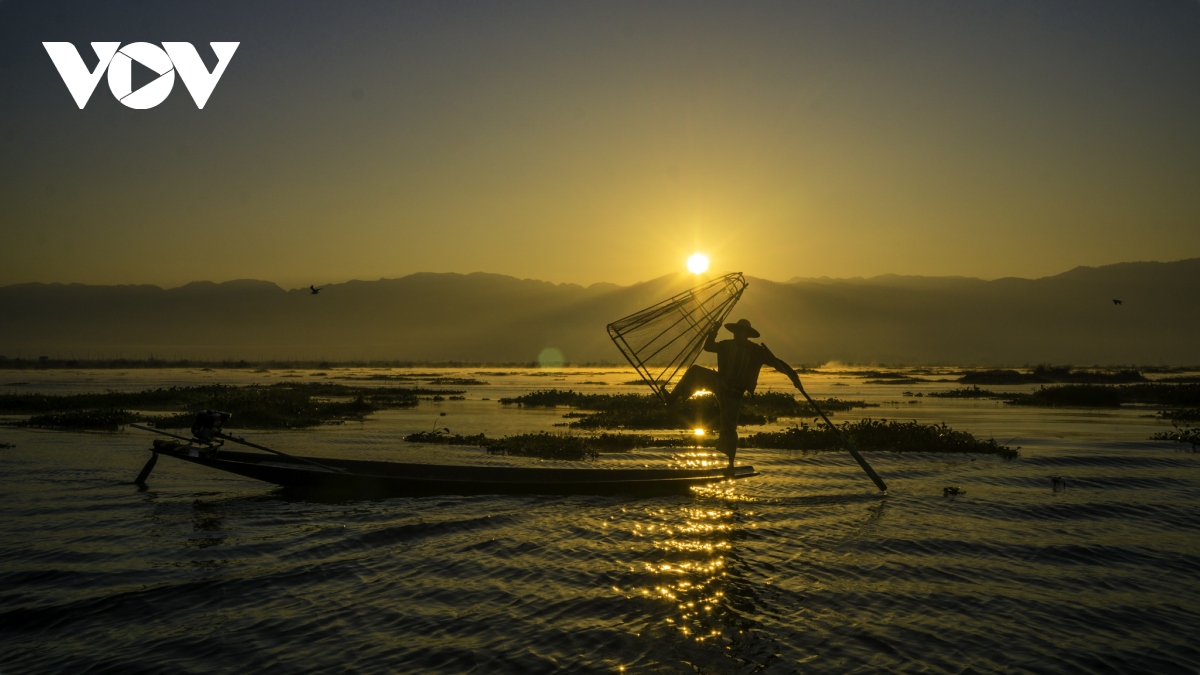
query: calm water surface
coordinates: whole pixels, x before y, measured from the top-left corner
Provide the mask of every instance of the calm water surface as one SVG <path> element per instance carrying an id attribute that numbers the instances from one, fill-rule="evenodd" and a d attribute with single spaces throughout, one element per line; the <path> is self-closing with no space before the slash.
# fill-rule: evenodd
<path id="1" fill-rule="evenodd" d="M 746 450 L 738 458 L 763 472 L 756 478 L 679 497 L 446 497 L 325 503 L 291 497 L 268 485 L 163 458 L 143 491 L 129 484 L 149 455 L 144 433 L 71 433 L 1 429 L 0 481 L 0 672 L 478 672 L 724 673 L 857 672 L 1199 672 L 1200 668 L 1200 455 L 1144 439 L 1163 427 L 1147 409 L 1110 411 L 1024 409 L 989 401 L 949 401 L 900 395 L 954 385 L 866 385 L 857 377 L 827 373 L 805 377 L 813 393 L 881 402 L 881 408 L 841 415 L 936 421 L 1022 447 L 1020 459 L 866 453 L 891 490 L 882 497 L 845 454 Z M 365 422 L 308 431 L 253 434 L 257 440 L 288 451 L 314 455 L 454 463 L 537 464 L 537 460 L 489 457 L 478 449 L 419 446 L 399 441 L 403 434 L 436 426 L 491 435 L 553 429 L 563 412 L 502 407 L 499 396 L 552 387 L 591 391 L 634 391 L 631 372 L 590 370 L 473 375 L 490 384 L 466 387 L 467 399 L 380 413 Z M 59 371 L 0 373 L 0 391 L 75 392 L 208 382 L 286 381 L 287 376 L 345 381 L 364 372 L 175 371 Z M 648 450 L 627 456 L 603 456 L 596 466 L 659 466 L 704 455 Z M 1049 476 L 1065 476 L 1068 489 L 1053 492 Z M 943 497 L 945 486 L 961 487 L 964 496 Z M 773 375 L 763 385 L 783 389 Z"/>

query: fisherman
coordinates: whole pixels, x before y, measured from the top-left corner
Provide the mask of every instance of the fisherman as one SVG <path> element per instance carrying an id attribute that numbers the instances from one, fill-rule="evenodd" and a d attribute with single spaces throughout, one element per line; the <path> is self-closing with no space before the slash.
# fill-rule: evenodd
<path id="1" fill-rule="evenodd" d="M 761 335 L 745 318 L 723 326 L 735 335 L 733 340 L 716 341 L 721 326 L 715 326 L 706 339 L 704 350 L 717 354 L 718 367 L 716 371 L 700 366 L 693 365 L 685 373 L 672 392 L 664 393 L 668 406 L 684 400 L 703 390 L 711 392 L 716 396 L 720 412 L 720 422 L 717 449 L 729 457 L 729 467 L 733 469 L 737 446 L 737 422 L 743 395 L 756 389 L 760 370 L 765 364 L 787 376 L 797 388 L 802 389 L 798 374 L 785 362 L 774 356 L 765 344 L 751 342 L 749 338 L 757 338 Z"/>

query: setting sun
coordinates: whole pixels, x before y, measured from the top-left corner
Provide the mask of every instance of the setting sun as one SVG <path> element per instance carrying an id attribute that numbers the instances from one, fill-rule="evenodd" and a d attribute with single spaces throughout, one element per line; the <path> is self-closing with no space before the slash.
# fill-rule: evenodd
<path id="1" fill-rule="evenodd" d="M 700 274 L 708 270 L 709 262 L 707 256 L 697 253 L 687 259 L 687 267 L 689 271 L 695 274 Z"/>

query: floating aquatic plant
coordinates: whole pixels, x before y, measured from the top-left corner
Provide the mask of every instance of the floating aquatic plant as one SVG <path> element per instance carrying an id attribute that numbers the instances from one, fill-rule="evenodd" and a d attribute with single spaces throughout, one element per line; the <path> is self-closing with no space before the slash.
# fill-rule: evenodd
<path id="1" fill-rule="evenodd" d="M 1189 444 L 1191 445 L 1193 450 L 1200 450 L 1200 427 L 1190 428 L 1185 428 L 1175 425 L 1174 430 L 1170 431 L 1158 432 L 1151 436 L 1151 440 L 1163 440 Z"/>
<path id="2" fill-rule="evenodd" d="M 654 437 L 649 435 L 604 433 L 594 436 L 540 432 L 488 439 L 484 434 L 466 435 L 452 434 L 443 429 L 407 435 L 403 439 L 409 442 L 482 447 L 490 453 L 540 457 L 554 459 L 592 459 L 602 452 L 623 452 L 638 448 L 714 447 L 716 437 Z M 991 440 L 980 440 L 967 432 L 953 430 L 944 424 L 923 424 L 913 421 L 897 421 L 865 419 L 856 422 L 846 422 L 838 427 L 861 450 L 877 451 L 993 454 L 1008 458 L 1018 457 L 1018 450 Z M 782 431 L 750 434 L 739 438 L 738 447 L 822 451 L 843 450 L 842 441 L 834 431 L 822 423 L 814 427 L 803 422 Z"/>
<path id="3" fill-rule="evenodd" d="M 542 432 L 495 438 L 489 438 L 482 434 L 464 436 L 457 434 L 444 433 L 440 431 L 414 433 L 404 437 L 405 441 L 412 442 L 482 447 L 490 454 L 498 454 L 536 457 L 549 459 L 570 460 L 594 459 L 599 452 L 590 446 L 582 437 L 563 434 L 554 434 Z"/>
<path id="4" fill-rule="evenodd" d="M 133 392 L 113 392 L 75 395 L 19 394 L 0 395 L 0 414 L 35 413 L 26 424 L 48 428 L 113 428 L 114 423 L 106 422 L 107 411 L 119 410 L 164 411 L 172 413 L 164 416 L 138 416 L 116 425 L 137 421 L 150 421 L 165 428 L 189 428 L 194 412 L 208 408 L 232 412 L 229 428 L 255 429 L 300 428 L 339 423 L 348 419 L 357 419 L 381 409 L 413 407 L 419 404 L 419 395 L 461 394 L 461 391 L 391 387 L 360 387 L 320 382 L 239 386 L 215 385 L 163 388 Z M 42 417 L 48 414 L 79 413 L 73 417 Z"/>
<path id="5" fill-rule="evenodd" d="M 504 404 L 532 407 L 565 407 L 589 411 L 585 413 L 568 413 L 566 417 L 573 420 L 569 426 L 580 429 L 687 429 L 716 427 L 719 417 L 719 406 L 714 396 L 695 396 L 674 406 L 665 406 L 657 397 L 647 394 L 587 394 L 566 390 L 549 389 L 499 400 Z M 761 392 L 743 396 L 739 420 L 740 425 L 763 425 L 780 419 L 813 416 L 817 413 L 807 404 L 784 392 Z M 821 408 L 827 413 L 874 405 L 861 401 L 852 401 L 830 398 L 820 402 Z"/>
<path id="6" fill-rule="evenodd" d="M 1041 365 L 1026 373 L 1012 369 L 997 369 L 968 372 L 962 375 L 958 381 L 965 384 L 1005 385 L 1064 383 L 1087 384 L 1122 384 L 1144 382 L 1148 381 L 1142 373 L 1135 369 L 1124 369 L 1113 371 L 1081 370 L 1074 369 L 1069 366 L 1054 366 Z"/>
<path id="7" fill-rule="evenodd" d="M 567 460 L 593 459 L 600 453 L 626 452 L 634 448 L 647 447 L 658 444 L 651 436 L 639 434 L 624 434 L 604 433 L 593 436 L 541 432 L 494 438 L 489 438 L 482 434 L 468 435 L 452 434 L 444 429 L 425 432 L 418 432 L 404 436 L 406 442 L 482 447 L 490 453 Z"/>
<path id="8" fill-rule="evenodd" d="M 1135 403 L 1183 407 L 1200 406 L 1200 384 L 1179 384 L 1141 383 L 1121 386 L 1081 384 L 1044 387 L 1029 394 L 1011 394 L 1003 396 L 1010 403 L 1020 405 L 1060 406 L 1109 407 Z"/>
<path id="9" fill-rule="evenodd" d="M 1158 382 L 1146 382 L 1126 385 L 1075 384 L 1044 386 L 1035 391 L 1027 393 L 999 393 L 976 386 L 929 393 L 930 397 L 951 398 L 983 398 L 998 399 L 1016 405 L 1059 407 L 1116 407 L 1127 404 L 1150 404 L 1176 406 L 1181 408 L 1178 414 L 1186 415 L 1187 411 L 1182 408 L 1200 405 L 1200 384 L 1173 384 Z M 1171 418 L 1169 414 L 1160 416 Z"/>
<path id="10" fill-rule="evenodd" d="M 141 417 L 136 414 L 126 410 L 114 409 L 103 409 L 99 410 L 80 410 L 57 413 L 50 413 L 33 416 L 26 420 L 17 423 L 18 426 L 53 429 L 74 430 L 92 430 L 115 431 L 128 424 L 141 421 Z"/>
<path id="11" fill-rule="evenodd" d="M 1200 408 L 1186 408 L 1184 409 L 1167 410 L 1159 411 L 1157 416 L 1161 419 L 1167 420 L 1177 424 L 1182 423 L 1191 423 L 1200 422 Z"/>
<path id="12" fill-rule="evenodd" d="M 1017 405 L 1042 406 L 1119 407 L 1123 401 L 1121 393 L 1116 387 L 1091 385 L 1062 385 L 1053 387 L 1042 387 L 1032 393 L 1011 395 L 1006 398 L 1009 403 Z"/>
<path id="13" fill-rule="evenodd" d="M 495 439 L 489 439 L 483 434 L 469 435 L 451 434 L 445 429 L 417 432 L 404 436 L 403 440 L 407 442 L 450 445 L 477 446 L 481 447 Z"/>
<path id="14" fill-rule="evenodd" d="M 942 391 L 929 392 L 927 396 L 941 398 L 999 398 L 1005 396 L 986 389 L 981 389 L 977 386 L 973 386 Z"/>
<path id="15" fill-rule="evenodd" d="M 981 440 L 967 432 L 954 430 L 943 424 L 924 424 L 913 421 L 891 421 L 884 419 L 875 420 L 868 418 L 853 422 L 845 422 L 838 427 L 860 450 L 871 451 L 995 454 L 1009 458 L 1018 456 L 1018 451 L 990 440 Z M 836 432 L 822 422 L 816 426 L 801 423 L 783 431 L 755 433 L 739 439 L 739 446 L 748 447 L 808 450 L 830 450 L 842 448 Z"/>
<path id="16" fill-rule="evenodd" d="M 556 434 L 545 432 L 538 432 L 504 437 L 484 447 L 489 454 L 497 454 L 536 457 L 548 459 L 569 460 L 595 459 L 599 451 L 590 446 L 584 437 L 565 434 Z"/>

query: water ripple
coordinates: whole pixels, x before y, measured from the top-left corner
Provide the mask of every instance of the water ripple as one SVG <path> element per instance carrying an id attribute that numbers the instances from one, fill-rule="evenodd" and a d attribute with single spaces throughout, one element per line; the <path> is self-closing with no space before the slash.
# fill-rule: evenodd
<path id="1" fill-rule="evenodd" d="M 762 477 L 675 497 L 463 497 L 322 501 L 163 459 L 144 492 L 129 484 L 146 457 L 129 435 L 17 433 L 17 447 L 0 455 L 0 673 L 83 672 L 279 672 L 581 673 L 1116 672 L 1196 673 L 1200 658 L 1189 628 L 1200 623 L 1200 588 L 1192 581 L 1200 562 L 1200 456 L 1144 441 L 1147 430 L 1083 432 L 1086 417 L 958 402 L 938 410 L 956 429 L 973 423 L 1000 438 L 1025 436 L 1020 459 L 866 453 L 892 490 L 879 495 L 846 453 L 750 450 L 738 456 L 762 470 Z M 412 448 L 396 440 L 409 428 L 429 428 L 429 409 L 416 408 L 371 424 L 271 435 L 279 445 L 332 456 L 406 457 L 422 461 L 464 457 L 500 464 L 530 462 L 523 458 L 489 458 L 469 449 Z M 460 404 L 485 427 L 527 431 L 557 415 L 530 416 L 474 399 Z M 671 462 L 675 451 L 648 451 L 602 459 L 622 466 Z M 1066 478 L 1066 490 L 1053 490 L 1051 475 Z M 944 496 L 947 485 L 964 490 L 959 497 Z"/>

